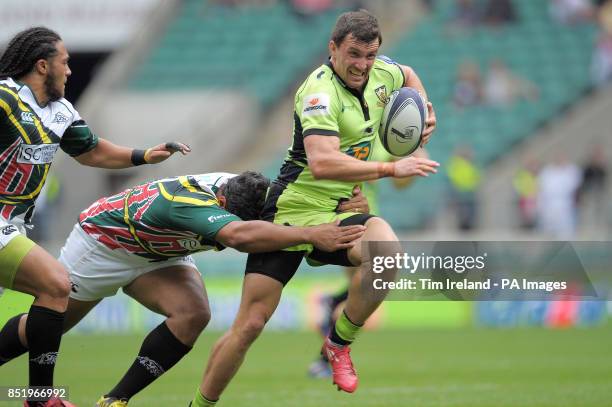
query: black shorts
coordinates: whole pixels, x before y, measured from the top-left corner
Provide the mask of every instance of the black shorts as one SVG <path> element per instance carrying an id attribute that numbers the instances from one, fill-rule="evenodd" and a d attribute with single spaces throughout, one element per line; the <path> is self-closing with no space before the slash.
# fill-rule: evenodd
<path id="1" fill-rule="evenodd" d="M 246 266 L 245 274 L 252 273 L 262 274 L 270 277 L 286 285 L 294 275 L 306 253 L 305 251 L 281 251 L 272 252 L 249 254 Z M 344 249 L 333 252 L 325 252 L 315 248 L 308 257 L 311 259 L 323 264 L 329 264 L 350 267 L 355 266 L 349 261 L 348 254 L 348 250 Z M 376 216 L 369 214 L 357 214 L 347 218 L 340 222 L 340 226 L 361 225 L 365 225 L 367 220 Z"/>

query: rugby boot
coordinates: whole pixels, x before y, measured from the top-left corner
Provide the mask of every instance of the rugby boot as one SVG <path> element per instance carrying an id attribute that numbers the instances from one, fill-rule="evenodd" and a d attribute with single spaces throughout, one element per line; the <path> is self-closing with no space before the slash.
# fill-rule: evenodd
<path id="1" fill-rule="evenodd" d="M 129 406 L 127 401 L 123 399 L 119 399 L 114 397 L 102 396 L 97 402 L 95 406 L 96 407 L 125 407 Z"/>
<path id="2" fill-rule="evenodd" d="M 350 393 L 354 392 L 358 385 L 358 378 L 350 357 L 350 350 L 349 346 L 339 346 L 334 344 L 327 338 L 324 343 L 323 348 L 324 355 L 327 355 L 332 371 L 332 376 L 333 382 L 337 387 L 339 391 L 341 390 Z"/>

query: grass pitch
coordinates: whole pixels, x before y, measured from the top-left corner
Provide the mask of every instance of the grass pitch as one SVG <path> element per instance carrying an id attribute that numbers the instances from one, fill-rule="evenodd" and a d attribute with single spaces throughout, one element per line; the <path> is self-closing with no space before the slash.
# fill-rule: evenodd
<path id="1" fill-rule="evenodd" d="M 353 348 L 353 357 L 360 376 L 360 388 L 352 395 L 338 392 L 328 379 L 309 379 L 305 371 L 320 345 L 320 339 L 313 333 L 264 333 L 251 350 L 245 363 L 218 405 L 231 407 L 262 406 L 270 407 L 371 406 L 391 407 L 398 406 L 464 406 L 468 407 L 513 406 L 555 407 L 566 406 L 612 406 L 612 324 L 600 328 L 560 330 L 530 329 L 511 329 L 495 330 L 483 329 L 390 331 L 365 332 Z M 131 363 L 138 350 L 142 338 L 133 336 L 74 336 L 64 338 L 56 373 L 56 384 L 69 386 L 71 400 L 79 406 L 92 406 L 98 397 L 113 386 Z M 211 346 L 218 334 L 204 333 L 191 353 L 176 366 L 130 402 L 130 406 L 187 406 L 199 382 Z M 0 368 L 0 386 L 24 385 L 27 375 L 25 356 Z M 0 406 L 22 404 L 0 402 Z"/>

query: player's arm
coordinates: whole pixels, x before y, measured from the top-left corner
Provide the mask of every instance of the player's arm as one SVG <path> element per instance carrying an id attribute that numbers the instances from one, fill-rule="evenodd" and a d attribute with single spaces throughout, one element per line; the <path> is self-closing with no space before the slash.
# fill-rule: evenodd
<path id="1" fill-rule="evenodd" d="M 428 159 L 416 157 L 407 157 L 395 162 L 387 163 L 372 161 L 362 161 L 340 152 L 340 141 L 338 137 L 312 134 L 304 138 L 304 145 L 310 170 L 316 179 L 330 179 L 353 182 L 372 180 L 385 177 L 427 176 L 428 173 L 435 173 L 439 163 Z"/>
<path id="2" fill-rule="evenodd" d="M 428 117 L 426 122 L 427 126 L 423 134 L 421 146 L 425 146 L 429 141 L 431 135 L 435 129 L 436 125 L 436 117 L 434 108 L 432 103 L 428 101 L 427 93 L 420 79 L 416 73 L 411 67 L 399 64 L 398 65 L 402 72 L 404 77 L 404 86 L 413 88 L 419 91 L 427 103 Z"/>
<path id="3" fill-rule="evenodd" d="M 154 164 L 159 163 L 167 159 L 174 153 L 179 151 L 185 156 L 191 149 L 185 144 L 175 142 L 160 144 L 156 146 L 145 150 L 141 150 L 117 145 L 105 139 L 99 139 L 97 145 L 89 151 L 75 157 L 80 164 L 95 167 L 114 169 L 126 168 L 143 164 Z"/>
<path id="4" fill-rule="evenodd" d="M 270 222 L 256 220 L 252 221 L 233 221 L 222 227 L 216 234 L 215 240 L 227 247 L 231 247 L 237 250 L 250 253 L 274 251 L 301 244 L 310 243 L 321 250 L 329 252 L 352 247 L 357 239 L 363 235 L 365 229 L 362 225 L 340 227 L 334 224 L 325 224 L 309 227 L 296 227 L 276 225 Z"/>

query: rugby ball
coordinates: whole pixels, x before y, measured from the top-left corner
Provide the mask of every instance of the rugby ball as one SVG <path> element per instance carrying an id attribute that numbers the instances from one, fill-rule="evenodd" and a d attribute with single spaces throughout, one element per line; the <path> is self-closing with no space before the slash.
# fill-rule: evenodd
<path id="1" fill-rule="evenodd" d="M 390 96 L 383 112 L 379 130 L 379 136 L 383 146 L 390 154 L 401 157 L 409 155 L 419 147 L 427 118 L 427 110 L 426 103 L 423 98 L 417 90 L 409 87 L 404 87 L 393 92 Z"/>

